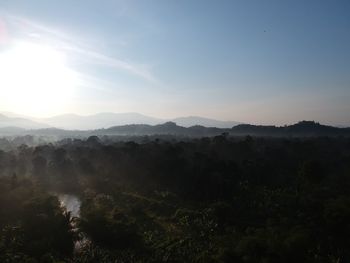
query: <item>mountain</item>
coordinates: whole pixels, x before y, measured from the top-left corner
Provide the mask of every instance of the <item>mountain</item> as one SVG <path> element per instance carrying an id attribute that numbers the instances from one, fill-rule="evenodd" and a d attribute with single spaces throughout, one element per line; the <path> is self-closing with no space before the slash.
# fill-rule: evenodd
<path id="1" fill-rule="evenodd" d="M 110 135 L 166 135 L 193 136 L 197 137 L 206 136 L 214 136 L 226 133 L 231 135 L 242 136 L 248 135 L 257 136 L 295 136 L 299 137 L 312 136 L 350 136 L 350 128 L 342 128 L 324 125 L 311 121 L 304 121 L 288 126 L 266 126 L 260 125 L 240 124 L 236 122 L 223 121 L 193 116 L 176 118 L 171 121 L 169 121 L 131 112 L 132 113 L 101 113 L 87 116 L 83 116 L 72 114 L 59 115 L 54 117 L 42 119 L 34 119 L 30 117 L 23 118 L 19 115 L 8 113 L 11 117 L 5 115 L 0 113 L 0 134 L 13 134 L 20 135 L 27 134 L 38 135 L 71 136 Z"/>
<path id="2" fill-rule="evenodd" d="M 229 129 L 212 128 L 208 128 L 203 126 L 193 126 L 188 128 L 180 126 L 173 122 L 166 122 L 166 123 L 154 125 L 142 124 L 131 124 L 111 127 L 106 129 L 86 130 L 67 130 L 55 128 L 49 128 L 33 130 L 20 130 L 13 135 L 25 135 L 46 136 L 50 136 L 58 138 L 67 138 L 71 137 L 74 138 L 78 137 L 101 136 L 133 136 L 156 135 L 164 135 L 179 136 L 194 137 L 213 136 L 222 134 L 224 132 L 229 132 Z M 5 133 L 0 127 L 0 135 Z"/>
<path id="3" fill-rule="evenodd" d="M 174 122 L 179 125 L 185 127 L 189 127 L 197 125 L 208 127 L 226 128 L 230 128 L 239 124 L 241 124 L 239 122 L 229 121 L 224 121 L 207 118 L 200 117 L 196 116 L 191 116 L 187 117 L 181 117 L 173 119 L 170 121 Z"/>
<path id="4" fill-rule="evenodd" d="M 188 127 L 182 127 L 173 122 L 168 122 L 161 124 L 154 125 L 142 124 L 134 124 L 115 126 L 106 129 L 86 130 L 67 130 L 54 128 L 50 128 L 31 130 L 0 128 L 0 134 L 7 135 L 12 131 L 13 131 L 12 135 L 26 135 L 49 136 L 53 136 L 57 138 L 82 137 L 87 137 L 95 135 L 100 136 L 108 135 L 111 136 L 133 136 L 156 135 L 169 135 L 174 136 L 197 137 L 215 136 L 222 135 L 223 133 L 234 136 L 248 136 L 246 135 L 265 137 L 309 137 L 332 136 L 350 136 L 350 128 L 340 128 L 324 125 L 311 121 L 304 121 L 288 126 L 283 126 L 279 127 L 275 126 L 263 126 L 244 124 L 238 125 L 231 128 L 220 128 L 199 126 L 199 125 Z"/>
<path id="5" fill-rule="evenodd" d="M 0 114 L 0 128 L 12 127 L 24 129 L 39 129 L 49 127 L 47 124 L 42 123 L 38 122 L 23 118 L 15 117 L 10 117 L 3 115 L 5 114 Z"/>
<path id="6" fill-rule="evenodd" d="M 53 127 L 64 129 L 77 130 L 83 130 L 107 128 L 114 126 L 119 126 L 135 124 L 140 124 L 155 125 L 167 122 L 168 121 L 174 122 L 180 126 L 186 127 L 190 127 L 195 125 L 199 125 L 207 127 L 230 128 L 240 123 L 237 122 L 229 121 L 223 121 L 195 116 L 183 117 L 172 119 L 161 119 L 148 116 L 138 113 L 131 112 L 129 113 L 101 113 L 93 115 L 84 116 L 73 114 L 60 115 L 49 118 L 41 119 L 41 121 Z"/>
<path id="7" fill-rule="evenodd" d="M 320 136 L 350 136 L 350 128 L 340 128 L 331 126 L 323 125 L 319 123 L 312 121 L 302 121 L 292 125 L 279 127 L 275 126 L 267 126 L 257 125 L 243 124 L 235 126 L 231 129 L 230 134 L 235 135 L 242 135 L 265 136 L 293 136 L 297 137 Z"/>
<path id="8" fill-rule="evenodd" d="M 101 113 L 93 115 L 85 116 L 78 115 L 72 114 L 59 115 L 54 117 L 42 119 L 42 121 L 53 127 L 62 129 L 79 130 L 85 130 L 107 128 L 113 126 L 132 124 L 148 124 L 153 125 L 158 124 L 164 122 L 164 120 L 159 119 L 136 113 Z"/>
<path id="9" fill-rule="evenodd" d="M 208 136 L 213 136 L 218 135 L 229 130 L 225 129 L 215 128 L 210 128 L 202 126 L 182 127 L 173 122 L 166 122 L 166 123 L 155 125 L 154 126 L 150 125 L 129 125 L 112 127 L 107 129 L 98 130 L 92 131 L 93 134 L 100 135 L 164 135 L 187 136 L 193 136 L 197 137 Z"/>
<path id="10" fill-rule="evenodd" d="M 107 128 L 109 127 L 136 124 L 140 124 L 155 125 L 167 122 L 174 122 L 183 127 L 189 127 L 197 125 L 207 127 L 230 128 L 239 124 L 238 122 L 232 121 L 224 121 L 207 118 L 196 116 L 180 117 L 172 119 L 165 119 L 157 118 L 133 112 L 125 113 L 102 113 L 84 116 L 75 114 L 65 114 L 47 118 L 35 118 L 10 112 L 0 112 L 7 117 L 30 121 L 42 124 L 35 126 L 18 126 L 22 128 L 34 128 L 53 127 L 61 129 L 76 130 L 86 130 Z"/>
<path id="11" fill-rule="evenodd" d="M 162 124 L 152 126 L 150 125 L 132 125 L 118 126 L 100 130 L 91 131 L 92 134 L 101 135 L 155 135 L 153 134 L 164 135 L 193 136 L 193 137 L 214 136 L 220 135 L 224 133 L 234 136 L 244 136 L 248 135 L 257 136 L 297 137 L 324 136 L 350 136 L 350 128 L 339 128 L 320 124 L 313 121 L 301 121 L 301 122 L 288 126 L 283 126 L 279 127 L 275 126 L 259 126 L 246 124 L 242 124 L 229 128 L 206 127 L 198 125 L 187 127 L 180 126 L 173 122 L 169 122 Z"/>

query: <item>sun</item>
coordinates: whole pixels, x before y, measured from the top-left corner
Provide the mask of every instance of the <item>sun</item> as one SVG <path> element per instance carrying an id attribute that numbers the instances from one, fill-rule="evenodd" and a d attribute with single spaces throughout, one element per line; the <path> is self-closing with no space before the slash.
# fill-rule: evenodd
<path id="1" fill-rule="evenodd" d="M 5 109 L 37 116 L 43 116 L 58 112 L 62 112 L 68 104 L 78 84 L 78 80 L 77 73 L 68 67 L 65 54 L 49 46 L 41 45 L 29 42 L 18 42 L 4 52 L 0 52 L 0 107 Z"/>

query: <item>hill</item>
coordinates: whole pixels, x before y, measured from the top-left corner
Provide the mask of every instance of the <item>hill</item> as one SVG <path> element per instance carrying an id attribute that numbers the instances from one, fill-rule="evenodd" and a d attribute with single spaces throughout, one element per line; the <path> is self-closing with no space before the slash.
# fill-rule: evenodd
<path id="1" fill-rule="evenodd" d="M 85 116 L 74 114 L 65 114 L 47 118 L 36 118 L 22 115 L 10 112 L 1 112 L 3 116 L 11 119 L 22 120 L 22 123 L 11 125 L 8 123 L 0 126 L 1 127 L 14 126 L 29 129 L 33 129 L 53 127 L 61 129 L 74 130 L 87 130 L 104 129 L 115 126 L 120 126 L 137 124 L 156 125 L 168 122 L 174 122 L 183 127 L 189 127 L 197 125 L 207 127 L 230 128 L 241 123 L 233 121 L 224 121 L 213 119 L 196 116 L 180 117 L 172 119 L 165 119 L 157 118 L 134 112 L 120 113 L 112 113 L 108 112 Z M 28 122 L 26 126 L 24 122 Z"/>
<path id="2" fill-rule="evenodd" d="M 198 125 L 189 127 L 182 127 L 173 122 L 168 122 L 161 124 L 154 125 L 142 124 L 134 124 L 115 126 L 106 129 L 86 130 L 69 130 L 53 128 L 38 129 L 26 130 L 13 127 L 11 129 L 7 128 L 0 128 L 0 135 L 9 135 L 12 131 L 12 135 L 32 135 L 43 136 L 70 137 L 86 137 L 94 135 L 101 136 L 107 135 L 126 136 L 162 135 L 197 137 L 215 136 L 223 134 L 234 136 L 245 136 L 249 135 L 253 136 L 270 137 L 308 137 L 331 136 L 350 136 L 350 128 L 341 128 L 324 125 L 311 121 L 304 121 L 288 126 L 283 126 L 279 127 L 275 126 L 264 126 L 244 124 L 238 125 L 231 128 L 226 128 L 206 127 Z"/>
<path id="3" fill-rule="evenodd" d="M 171 121 L 176 123 L 181 126 L 185 127 L 189 127 L 193 126 L 198 125 L 206 127 L 228 128 L 230 128 L 239 124 L 241 124 L 239 122 L 231 121 L 224 121 L 207 118 L 205 118 L 197 116 L 191 116 L 187 117 L 182 117 L 176 118 L 172 120 Z"/>
<path id="4" fill-rule="evenodd" d="M 350 128 L 340 128 L 331 126 L 323 125 L 313 121 L 302 121 L 292 125 L 279 127 L 275 126 L 269 126 L 255 125 L 243 124 L 235 126 L 231 129 L 230 134 L 235 135 L 242 135 L 265 136 L 319 136 L 350 136 Z"/>
<path id="5" fill-rule="evenodd" d="M 42 123 L 38 122 L 23 118 L 15 117 L 9 117 L 2 114 L 0 114 L 0 128 L 13 127 L 24 129 L 37 129 L 49 127 L 49 125 Z"/>
<path id="6" fill-rule="evenodd" d="M 54 117 L 43 119 L 43 121 L 51 126 L 58 128 L 64 129 L 77 130 L 85 130 L 106 128 L 117 125 L 138 124 L 150 124 L 152 125 L 164 122 L 163 120 L 151 117 L 137 113 L 99 113 L 99 114 L 84 116 L 74 114 L 70 114 L 60 115 Z"/>

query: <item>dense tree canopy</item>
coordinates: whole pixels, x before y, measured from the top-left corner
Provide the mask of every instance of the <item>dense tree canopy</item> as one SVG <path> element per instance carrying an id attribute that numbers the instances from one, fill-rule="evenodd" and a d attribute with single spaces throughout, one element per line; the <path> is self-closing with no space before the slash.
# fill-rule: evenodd
<path id="1" fill-rule="evenodd" d="M 0 262 L 253 262 L 350 262 L 350 170 L 350 140 L 346 138 L 278 138 L 233 137 L 223 134 L 212 138 L 188 139 L 167 138 L 157 139 L 142 137 L 126 142 L 107 137 L 91 137 L 86 140 L 68 139 L 51 144 L 27 145 L 15 145 L 13 141 L 1 142 L 7 147 L 0 154 Z M 80 218 L 75 218 L 63 209 L 54 193 L 58 192 L 73 193 L 81 199 Z M 73 244 L 77 239 L 79 246 Z"/>

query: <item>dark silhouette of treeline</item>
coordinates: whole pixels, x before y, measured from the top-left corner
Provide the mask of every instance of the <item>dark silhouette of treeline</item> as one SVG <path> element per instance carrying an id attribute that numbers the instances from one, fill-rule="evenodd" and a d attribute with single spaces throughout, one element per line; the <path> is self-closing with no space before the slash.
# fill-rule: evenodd
<path id="1" fill-rule="evenodd" d="M 14 127 L 0 128 L 0 135 L 8 135 L 6 136 L 21 135 L 54 136 L 61 138 L 68 137 L 86 137 L 94 135 L 100 136 L 107 135 L 125 135 L 129 136 L 156 135 L 161 135 L 184 136 L 194 137 L 217 136 L 223 133 L 235 136 L 245 136 L 249 135 L 254 136 L 267 136 L 282 137 L 289 136 L 300 137 L 335 136 L 350 136 L 350 128 L 341 128 L 324 125 L 311 121 L 302 121 L 293 125 L 279 127 L 275 126 L 252 125 L 248 124 L 240 124 L 231 128 L 226 128 L 206 127 L 197 125 L 188 128 L 180 126 L 173 122 L 167 122 L 163 124 L 156 125 L 134 124 L 120 126 L 116 126 L 105 129 L 91 130 L 66 130 L 54 128 L 50 128 L 33 130 L 27 130 Z"/>
<path id="2" fill-rule="evenodd" d="M 0 262 L 250 262 L 350 262 L 350 137 L 282 138 L 232 137 L 225 133 L 218 136 L 184 140 L 180 139 L 139 137 L 136 141 L 120 141 L 105 137 L 92 136 L 85 140 L 67 139 L 58 142 L 34 146 L 22 145 L 0 152 Z M 51 192 L 72 193 L 82 200 L 80 218 L 74 218 L 61 207 L 56 197 Z M 74 249 L 74 242 L 82 237 L 86 240 L 80 243 L 79 249 Z"/>

